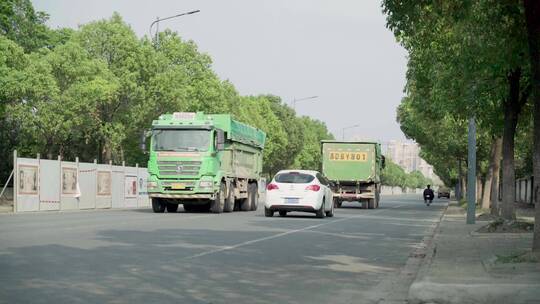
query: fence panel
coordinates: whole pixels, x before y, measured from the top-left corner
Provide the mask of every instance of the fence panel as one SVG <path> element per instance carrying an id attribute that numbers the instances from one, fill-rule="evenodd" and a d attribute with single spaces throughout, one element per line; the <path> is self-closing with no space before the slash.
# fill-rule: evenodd
<path id="1" fill-rule="evenodd" d="M 96 194 L 96 181 L 97 165 L 94 163 L 79 163 L 79 184 L 80 190 L 79 205 L 79 209 L 91 209 L 95 208 Z"/>
<path id="2" fill-rule="evenodd" d="M 39 168 L 39 160 L 35 159 L 21 158 L 17 158 L 14 183 L 16 191 L 15 192 L 15 212 L 34 211 L 39 211 L 40 204 L 39 201 L 39 186 L 40 181 Z"/>
<path id="3" fill-rule="evenodd" d="M 124 172 L 122 166 L 112 166 L 112 208 L 125 208 L 124 195 Z"/>
<path id="4" fill-rule="evenodd" d="M 137 168 L 131 167 L 124 167 L 124 201 L 125 207 L 130 208 L 137 207 L 138 203 L 138 172 Z"/>
<path id="5" fill-rule="evenodd" d="M 112 208 L 114 199 L 113 198 L 114 187 L 113 183 L 113 179 L 112 166 L 104 164 L 98 164 L 96 172 L 96 179 L 95 181 L 96 185 L 95 208 Z"/>
<path id="6" fill-rule="evenodd" d="M 63 162 L 59 162 L 61 167 L 61 179 L 57 180 L 61 180 L 60 195 L 60 210 L 75 210 L 79 209 L 79 200 L 81 193 L 79 177 L 79 170 L 77 162 L 65 162 L 61 161 Z"/>
<path id="7" fill-rule="evenodd" d="M 60 162 L 53 160 L 47 160 L 39 159 L 39 210 L 43 211 L 47 211 L 60 210 Z"/>
<path id="8" fill-rule="evenodd" d="M 147 207 L 151 205 L 148 197 L 147 188 L 148 173 L 146 168 L 118 166 L 92 163 L 72 162 L 57 160 L 22 158 L 16 157 L 14 164 L 15 169 L 14 178 L 14 196 L 15 212 L 58 210 L 75 210 L 105 208 L 126 208 Z"/>

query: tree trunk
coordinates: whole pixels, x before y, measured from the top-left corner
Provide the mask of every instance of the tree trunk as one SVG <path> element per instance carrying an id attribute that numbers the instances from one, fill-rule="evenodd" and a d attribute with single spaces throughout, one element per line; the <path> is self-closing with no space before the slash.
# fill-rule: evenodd
<path id="1" fill-rule="evenodd" d="M 496 137 L 494 143 L 494 153 L 492 156 L 492 162 L 490 166 L 493 176 L 491 186 L 491 193 L 490 197 L 491 203 L 491 214 L 495 216 L 500 216 L 499 203 L 499 191 L 500 169 L 502 149 L 502 137 Z M 492 164 L 493 168 L 491 168 Z"/>
<path id="2" fill-rule="evenodd" d="M 466 176 L 462 175 L 460 178 L 461 184 L 461 199 L 462 199 L 466 198 L 467 192 L 467 183 Z"/>
<path id="3" fill-rule="evenodd" d="M 461 201 L 462 195 L 463 197 L 463 192 L 461 176 L 462 175 L 461 164 L 461 160 L 458 160 L 458 178 L 456 190 L 456 199 L 458 202 Z"/>
<path id="4" fill-rule="evenodd" d="M 477 175 L 476 181 L 477 179 L 476 186 L 476 197 L 475 204 L 477 205 L 481 202 L 483 193 L 483 181 L 481 176 L 479 175 Z"/>
<path id="5" fill-rule="evenodd" d="M 535 220 L 532 250 L 540 256 L 540 2 L 537 0 L 524 0 L 524 4 L 526 20 L 528 39 L 530 57 L 532 94 L 534 106 L 534 120 L 533 143 L 533 200 L 535 204 Z"/>
<path id="6" fill-rule="evenodd" d="M 488 172 L 485 179 L 484 184 L 481 203 L 481 208 L 486 210 L 490 208 L 490 201 L 491 187 L 493 176 L 492 172 Z"/>
<path id="7" fill-rule="evenodd" d="M 504 220 L 515 220 L 515 215 L 514 201 L 515 199 L 515 166 L 514 157 L 515 135 L 520 109 L 520 102 L 519 98 L 520 94 L 520 86 L 521 70 L 520 68 L 516 68 L 509 73 L 508 80 L 510 88 L 508 97 L 504 104 L 504 123 L 503 138 L 502 161 L 502 194 L 501 215 Z"/>
<path id="8" fill-rule="evenodd" d="M 108 164 L 112 159 L 112 151 L 109 144 L 108 143 L 104 143 L 101 155 L 102 153 L 102 162 L 106 164 Z"/>

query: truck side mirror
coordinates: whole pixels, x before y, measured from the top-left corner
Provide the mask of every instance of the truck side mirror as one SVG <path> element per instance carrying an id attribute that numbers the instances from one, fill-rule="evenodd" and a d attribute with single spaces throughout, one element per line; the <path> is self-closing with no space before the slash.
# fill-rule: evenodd
<path id="1" fill-rule="evenodd" d="M 217 129 L 216 132 L 217 141 L 216 142 L 216 148 L 219 152 L 220 151 L 224 150 L 225 146 L 225 135 L 223 130 L 219 129 Z"/>

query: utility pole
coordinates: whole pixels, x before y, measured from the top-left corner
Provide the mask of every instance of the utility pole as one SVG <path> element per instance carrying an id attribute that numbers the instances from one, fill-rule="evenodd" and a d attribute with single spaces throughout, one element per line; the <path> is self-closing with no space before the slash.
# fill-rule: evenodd
<path id="1" fill-rule="evenodd" d="M 475 224 L 476 198 L 476 127 L 475 116 L 469 118 L 468 135 L 468 170 L 467 193 L 467 224 Z"/>

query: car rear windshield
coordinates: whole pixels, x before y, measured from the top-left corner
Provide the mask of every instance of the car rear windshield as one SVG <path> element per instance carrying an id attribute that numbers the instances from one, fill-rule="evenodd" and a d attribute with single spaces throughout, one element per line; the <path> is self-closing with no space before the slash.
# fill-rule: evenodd
<path id="1" fill-rule="evenodd" d="M 275 175 L 275 182 L 282 183 L 309 183 L 313 181 L 315 177 L 312 175 L 296 172 L 286 172 L 288 173 L 283 173 Z"/>

